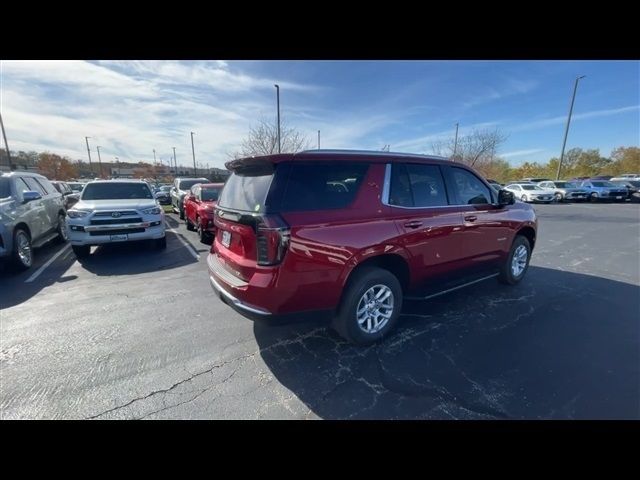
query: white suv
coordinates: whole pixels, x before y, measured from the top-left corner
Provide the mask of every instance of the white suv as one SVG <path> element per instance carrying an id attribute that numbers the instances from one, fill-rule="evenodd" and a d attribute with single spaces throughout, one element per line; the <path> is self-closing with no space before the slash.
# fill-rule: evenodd
<path id="1" fill-rule="evenodd" d="M 153 240 L 157 248 L 166 248 L 165 225 L 164 211 L 158 204 L 146 182 L 133 180 L 108 180 L 106 181 L 94 181 L 87 184 L 83 190 L 79 201 L 67 213 L 67 224 L 70 243 L 77 257 L 83 257 L 89 255 L 91 246 L 117 242 Z"/>

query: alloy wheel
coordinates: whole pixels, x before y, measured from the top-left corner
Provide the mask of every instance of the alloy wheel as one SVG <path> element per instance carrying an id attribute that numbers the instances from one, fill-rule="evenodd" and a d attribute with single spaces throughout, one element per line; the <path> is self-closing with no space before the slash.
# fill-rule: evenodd
<path id="1" fill-rule="evenodd" d="M 393 314 L 394 302 L 394 296 L 392 290 L 386 285 L 379 284 L 371 287 L 361 297 L 357 305 L 356 313 L 358 325 L 360 329 L 369 334 L 377 333 L 384 328 Z"/>

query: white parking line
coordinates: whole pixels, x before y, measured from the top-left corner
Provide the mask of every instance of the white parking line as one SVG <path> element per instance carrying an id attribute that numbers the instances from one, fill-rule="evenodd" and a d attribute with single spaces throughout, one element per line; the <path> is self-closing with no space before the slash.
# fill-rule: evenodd
<path id="1" fill-rule="evenodd" d="M 30 283 L 34 281 L 43 271 L 57 259 L 60 255 L 71 247 L 71 244 L 68 243 L 54 255 L 43 265 L 26 280 L 25 279 L 25 283 Z"/>
<path id="2" fill-rule="evenodd" d="M 199 255 L 188 243 L 184 241 L 180 234 L 171 228 L 167 222 L 165 220 L 166 229 L 175 234 L 177 239 L 182 243 L 196 260 L 199 261 L 200 256 Z"/>

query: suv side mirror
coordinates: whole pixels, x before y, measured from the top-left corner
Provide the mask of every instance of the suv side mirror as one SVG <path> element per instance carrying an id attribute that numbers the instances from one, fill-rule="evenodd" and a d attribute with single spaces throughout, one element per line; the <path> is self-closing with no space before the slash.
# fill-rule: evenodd
<path id="1" fill-rule="evenodd" d="M 42 197 L 40 193 L 35 191 L 24 191 L 23 194 L 23 203 L 27 203 L 32 201 L 41 199 Z"/>
<path id="2" fill-rule="evenodd" d="M 501 206 L 511 205 L 515 203 L 515 197 L 513 193 L 512 192 L 505 189 L 500 189 L 498 192 L 498 204 Z"/>

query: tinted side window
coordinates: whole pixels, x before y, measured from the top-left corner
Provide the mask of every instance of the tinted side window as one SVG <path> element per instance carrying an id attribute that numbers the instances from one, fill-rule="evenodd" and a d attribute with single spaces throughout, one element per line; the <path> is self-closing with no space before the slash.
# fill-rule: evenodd
<path id="1" fill-rule="evenodd" d="M 307 211 L 344 208 L 353 202 L 368 169 L 369 164 L 363 163 L 333 162 L 329 163 L 302 163 L 292 162 L 290 168 L 290 174 L 284 190 L 281 205 L 281 211 Z"/>
<path id="2" fill-rule="evenodd" d="M 28 185 L 29 189 L 29 190 L 39 192 L 42 196 L 46 195 L 46 191 L 44 189 L 34 178 L 30 177 L 21 177 L 24 182 Z"/>
<path id="3" fill-rule="evenodd" d="M 448 205 L 447 195 L 443 178 L 440 169 L 437 165 L 411 164 L 393 164 L 392 169 L 389 203 L 393 205 L 405 207 L 431 207 L 444 206 Z"/>
<path id="4" fill-rule="evenodd" d="M 444 206 L 448 205 L 447 197 L 443 178 L 439 167 L 435 165 L 407 164 L 406 168 L 408 173 L 415 207 L 429 207 Z"/>
<path id="5" fill-rule="evenodd" d="M 47 194 L 55 193 L 56 191 L 52 184 L 46 179 L 34 179 L 43 189 Z"/>
<path id="6" fill-rule="evenodd" d="M 456 204 L 489 204 L 492 200 L 491 194 L 489 188 L 476 176 L 470 172 L 464 169 L 455 167 L 451 167 L 451 178 L 457 199 Z"/>
<path id="7" fill-rule="evenodd" d="M 413 207 L 414 205 L 409 176 L 405 164 L 401 164 L 393 164 L 391 170 L 391 176 L 389 202 L 392 205 L 404 207 Z"/>

